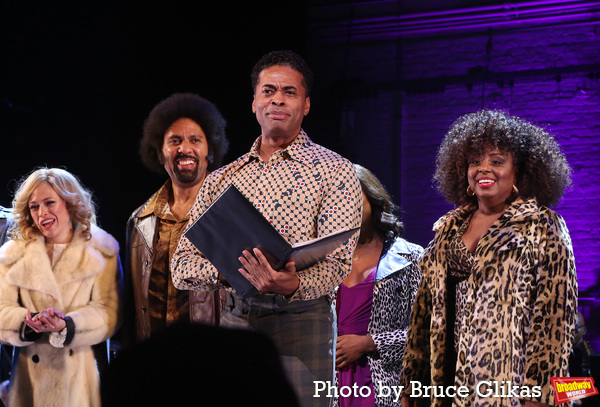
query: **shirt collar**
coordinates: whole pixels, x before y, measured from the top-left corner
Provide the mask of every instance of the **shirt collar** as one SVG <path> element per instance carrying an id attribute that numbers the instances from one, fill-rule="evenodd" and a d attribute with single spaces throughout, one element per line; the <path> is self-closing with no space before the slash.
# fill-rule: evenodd
<path id="1" fill-rule="evenodd" d="M 314 151 L 313 150 L 315 145 L 302 128 L 300 132 L 295 138 L 292 143 L 283 150 L 282 155 L 289 157 L 295 161 L 308 165 L 313 165 L 312 159 L 314 155 Z M 254 142 L 249 153 L 239 159 L 238 164 L 242 165 L 255 159 L 259 159 L 260 155 L 260 148 L 262 136 L 259 136 Z"/>
<path id="2" fill-rule="evenodd" d="M 168 216 L 170 218 L 174 218 L 170 211 L 168 201 L 170 193 L 172 189 L 171 185 L 171 181 L 169 178 L 163 185 L 150 199 L 147 204 L 143 211 L 137 216 L 141 218 L 152 215 L 156 216 L 162 219 Z M 187 215 L 183 220 L 187 220 L 189 215 Z"/>

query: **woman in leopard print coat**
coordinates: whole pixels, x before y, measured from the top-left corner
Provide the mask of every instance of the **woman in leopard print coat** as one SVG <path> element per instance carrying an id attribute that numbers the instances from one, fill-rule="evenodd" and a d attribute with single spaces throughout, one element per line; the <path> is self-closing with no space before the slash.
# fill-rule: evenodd
<path id="1" fill-rule="evenodd" d="M 554 391 L 549 378 L 567 376 L 568 358 L 571 348 L 577 308 L 577 285 L 573 252 L 568 230 L 562 217 L 547 207 L 557 203 L 570 182 L 570 168 L 554 139 L 541 128 L 498 111 L 485 110 L 459 118 L 450 129 L 439 150 L 435 180 L 446 199 L 459 207 L 444 216 L 434 224 L 435 237 L 425 250 L 420 265 L 423 277 L 412 312 L 401 381 L 405 388 L 403 405 L 413 404 L 416 399 L 407 396 L 423 394 L 425 385 L 441 386 L 429 392 L 433 406 L 527 406 L 554 405 Z"/>

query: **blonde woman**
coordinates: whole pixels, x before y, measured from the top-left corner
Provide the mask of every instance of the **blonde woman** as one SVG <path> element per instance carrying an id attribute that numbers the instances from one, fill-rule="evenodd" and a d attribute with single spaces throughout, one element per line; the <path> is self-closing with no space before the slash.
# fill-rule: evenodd
<path id="1" fill-rule="evenodd" d="M 19 185 L 13 201 L 16 227 L 11 240 L 0 248 L 0 341 L 18 347 L 7 402 L 11 407 L 39 405 L 50 406 L 101 406 L 100 385 L 92 345 L 105 341 L 113 334 L 118 324 L 118 288 L 121 276 L 117 242 L 113 237 L 95 225 L 95 209 L 89 192 L 78 182 L 77 178 L 65 170 L 53 168 L 41 168 L 33 172 Z"/>

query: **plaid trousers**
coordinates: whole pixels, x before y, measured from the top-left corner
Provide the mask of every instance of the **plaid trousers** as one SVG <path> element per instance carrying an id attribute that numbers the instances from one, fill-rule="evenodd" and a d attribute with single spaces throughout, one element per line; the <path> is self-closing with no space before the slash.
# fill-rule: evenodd
<path id="1" fill-rule="evenodd" d="M 335 383 L 334 366 L 334 328 L 335 314 L 329 297 L 323 297 L 313 300 L 288 302 L 282 295 L 258 295 L 244 300 L 231 293 L 234 304 L 231 313 L 240 320 L 237 329 L 245 324 L 251 329 L 266 335 L 275 343 L 288 379 L 297 394 L 301 407 L 326 407 L 331 405 L 333 399 L 323 396 L 315 398 L 315 380 Z"/>

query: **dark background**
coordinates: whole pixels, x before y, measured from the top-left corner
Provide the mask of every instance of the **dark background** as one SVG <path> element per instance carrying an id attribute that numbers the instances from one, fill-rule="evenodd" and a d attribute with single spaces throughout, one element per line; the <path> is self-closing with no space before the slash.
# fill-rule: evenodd
<path id="1" fill-rule="evenodd" d="M 93 191 L 97 202 L 99 224 L 123 243 L 125 224 L 130 213 L 162 185 L 168 176 L 151 173 L 142 165 L 137 151 L 144 119 L 155 104 L 175 92 L 195 92 L 214 102 L 226 118 L 231 148 L 224 162 L 228 162 L 247 151 L 260 130 L 251 111 L 252 94 L 249 71 L 261 55 L 273 49 L 287 48 L 305 54 L 305 6 L 299 1 L 207 2 L 203 1 L 127 2 L 20 1 L 8 0 L 0 4 L 0 155 L 0 205 L 10 206 L 16 182 L 38 166 L 62 167 L 79 176 L 83 184 Z"/>

